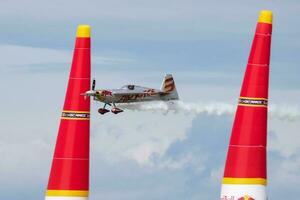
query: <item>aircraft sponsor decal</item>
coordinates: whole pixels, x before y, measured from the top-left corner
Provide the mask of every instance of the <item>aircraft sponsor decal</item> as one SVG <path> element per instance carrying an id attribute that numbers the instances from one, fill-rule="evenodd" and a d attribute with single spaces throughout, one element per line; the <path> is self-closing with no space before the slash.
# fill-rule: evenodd
<path id="1" fill-rule="evenodd" d="M 71 120 L 89 120 L 90 116 L 90 112 L 82 111 L 68 111 L 64 110 L 62 113 L 61 117 L 62 119 Z"/>
<path id="2" fill-rule="evenodd" d="M 263 107 L 267 107 L 268 105 L 268 99 L 264 98 L 258 98 L 244 97 L 240 97 L 238 103 L 238 105 L 243 106 L 248 106 Z"/>
<path id="3" fill-rule="evenodd" d="M 112 91 L 107 90 L 103 90 L 99 93 L 101 93 L 101 95 L 106 96 L 112 96 Z"/>
<path id="4" fill-rule="evenodd" d="M 126 102 L 136 100 L 140 100 L 150 96 L 156 95 L 157 93 L 156 94 L 155 89 L 147 89 L 149 90 L 144 90 L 143 93 L 133 94 L 127 95 L 123 95 L 120 100 L 122 102 Z"/>
<path id="5" fill-rule="evenodd" d="M 144 90 L 143 92 L 148 94 L 148 96 L 151 96 L 156 94 L 155 89 L 146 89 L 148 90 Z"/>

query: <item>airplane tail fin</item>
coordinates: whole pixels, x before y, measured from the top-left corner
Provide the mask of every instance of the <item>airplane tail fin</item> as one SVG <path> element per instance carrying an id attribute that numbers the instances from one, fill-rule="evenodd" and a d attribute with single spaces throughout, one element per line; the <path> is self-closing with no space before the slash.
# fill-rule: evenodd
<path id="1" fill-rule="evenodd" d="M 169 100 L 178 100 L 179 98 L 178 94 L 176 89 L 175 82 L 171 74 L 166 74 L 163 80 L 161 87 L 161 91 L 167 96 Z"/>

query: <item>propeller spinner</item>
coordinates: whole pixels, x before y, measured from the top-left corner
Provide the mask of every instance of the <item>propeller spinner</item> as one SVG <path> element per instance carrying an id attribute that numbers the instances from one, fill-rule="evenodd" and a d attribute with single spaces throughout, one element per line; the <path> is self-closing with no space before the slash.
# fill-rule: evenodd
<path id="1" fill-rule="evenodd" d="M 85 98 L 89 96 L 95 96 L 97 92 L 95 91 L 96 81 L 97 80 L 93 79 L 92 84 L 92 86 L 91 90 L 84 92 L 86 93 L 80 94 L 84 96 L 85 96 Z"/>

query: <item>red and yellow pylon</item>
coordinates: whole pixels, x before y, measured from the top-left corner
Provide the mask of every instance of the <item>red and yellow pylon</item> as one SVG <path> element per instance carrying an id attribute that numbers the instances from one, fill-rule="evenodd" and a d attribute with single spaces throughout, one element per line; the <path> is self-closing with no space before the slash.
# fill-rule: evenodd
<path id="1" fill-rule="evenodd" d="M 91 55 L 90 48 L 90 26 L 86 25 L 79 25 L 77 31 L 76 41 L 67 89 L 56 144 L 53 159 L 46 195 L 46 200 L 84 200 L 88 199 L 89 185 L 89 156 L 90 134 L 90 99 L 80 95 L 90 89 L 90 81 L 91 68 L 90 59 Z"/>
<path id="2" fill-rule="evenodd" d="M 255 34 L 248 62 L 246 69 L 234 122 L 229 146 L 227 156 L 221 194 L 221 199 L 246 199 L 267 200 L 266 189 L 267 181 L 266 156 L 267 134 L 268 91 L 269 79 L 269 68 L 272 25 L 272 12 L 267 10 L 262 10 L 259 16 Z"/>

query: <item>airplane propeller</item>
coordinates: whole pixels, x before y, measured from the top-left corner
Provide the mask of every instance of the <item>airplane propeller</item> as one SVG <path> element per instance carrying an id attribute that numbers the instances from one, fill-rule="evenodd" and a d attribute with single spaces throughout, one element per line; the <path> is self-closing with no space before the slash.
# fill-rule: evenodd
<path id="1" fill-rule="evenodd" d="M 92 89 L 94 92 L 96 84 L 96 80 L 94 79 L 93 78 L 92 85 Z"/>
<path id="2" fill-rule="evenodd" d="M 82 95 L 83 95 L 86 100 L 86 97 L 91 96 L 95 96 L 97 92 L 95 91 L 96 81 L 97 80 L 93 79 L 92 84 L 91 90 L 87 91 L 86 92 L 81 94 Z"/>

